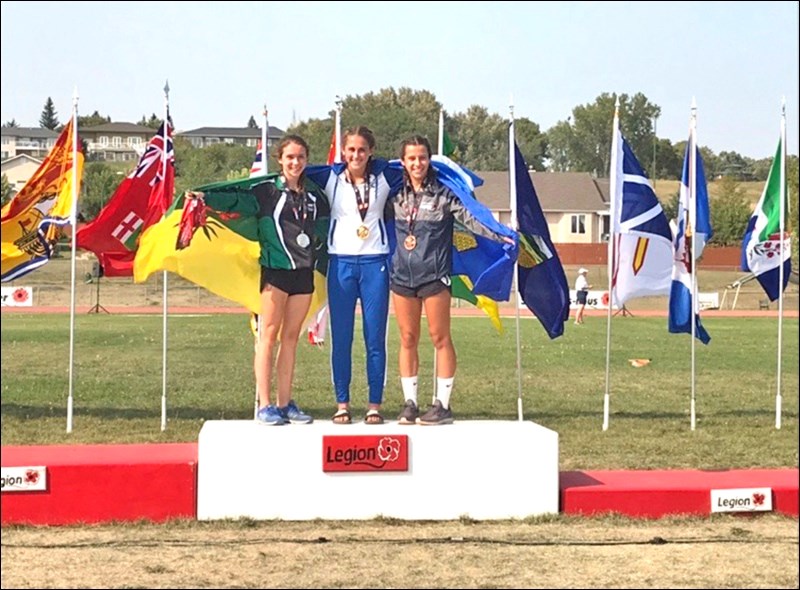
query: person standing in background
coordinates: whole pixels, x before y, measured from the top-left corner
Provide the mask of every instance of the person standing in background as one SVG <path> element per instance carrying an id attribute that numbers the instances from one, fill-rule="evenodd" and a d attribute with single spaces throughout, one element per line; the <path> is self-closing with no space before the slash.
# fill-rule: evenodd
<path id="1" fill-rule="evenodd" d="M 584 324 L 584 312 L 587 301 L 589 288 L 593 287 L 588 282 L 587 278 L 588 270 L 582 267 L 578 271 L 578 276 L 575 282 L 575 288 L 578 307 L 574 324 L 579 325 Z"/>

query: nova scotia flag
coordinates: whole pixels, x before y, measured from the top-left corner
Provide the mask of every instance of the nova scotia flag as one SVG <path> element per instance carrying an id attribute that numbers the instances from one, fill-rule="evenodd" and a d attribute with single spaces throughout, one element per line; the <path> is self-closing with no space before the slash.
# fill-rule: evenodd
<path id="1" fill-rule="evenodd" d="M 670 333 L 692 333 L 692 317 L 695 323 L 695 336 L 705 344 L 709 343 L 710 337 L 700 321 L 696 300 L 693 300 L 694 284 L 692 273 L 692 262 L 700 257 L 707 242 L 713 234 L 710 221 L 707 188 L 701 155 L 694 142 L 694 138 L 690 137 L 685 154 L 677 214 L 677 230 L 673 242 L 674 254 L 669 307 L 668 328 Z M 692 162 L 692 149 L 696 158 Z M 697 171 L 692 175 L 693 165 Z M 694 216 L 694 227 L 691 223 Z M 694 175 L 694 187 L 692 182 Z"/>

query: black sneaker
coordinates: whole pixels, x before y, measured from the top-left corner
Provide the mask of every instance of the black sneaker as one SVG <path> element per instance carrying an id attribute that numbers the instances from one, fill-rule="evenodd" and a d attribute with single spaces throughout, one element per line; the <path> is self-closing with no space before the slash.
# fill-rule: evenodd
<path id="1" fill-rule="evenodd" d="M 419 411 L 415 402 L 411 400 L 407 400 L 404 405 L 402 410 L 398 418 L 398 424 L 415 424 L 419 415 Z"/>
<path id="2" fill-rule="evenodd" d="M 441 425 L 453 423 L 453 417 L 451 409 L 445 409 L 442 405 L 441 401 L 436 400 L 427 412 L 418 418 L 417 419 L 417 423 L 423 425 Z"/>

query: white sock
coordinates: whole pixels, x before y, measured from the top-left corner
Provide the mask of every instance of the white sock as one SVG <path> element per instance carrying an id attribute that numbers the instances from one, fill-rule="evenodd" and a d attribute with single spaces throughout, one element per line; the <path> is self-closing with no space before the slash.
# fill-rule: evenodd
<path id="1" fill-rule="evenodd" d="M 437 392 L 436 397 L 441 403 L 444 408 L 448 409 L 453 386 L 454 378 L 437 378 Z"/>
<path id="2" fill-rule="evenodd" d="M 418 376 L 414 376 L 412 377 L 401 377 L 401 382 L 403 394 L 406 401 L 410 400 L 417 404 Z"/>

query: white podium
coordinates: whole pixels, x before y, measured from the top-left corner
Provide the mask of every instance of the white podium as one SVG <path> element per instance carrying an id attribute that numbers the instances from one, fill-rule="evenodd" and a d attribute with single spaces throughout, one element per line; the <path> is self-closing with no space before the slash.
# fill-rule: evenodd
<path id="1" fill-rule="evenodd" d="M 338 425 L 326 420 L 308 425 L 265 426 L 252 421 L 207 421 L 200 429 L 198 448 L 197 514 L 199 520 L 234 518 L 297 520 L 326 519 L 335 520 L 368 519 L 382 517 L 413 520 L 449 520 L 467 517 L 478 520 L 520 518 L 559 511 L 558 433 L 529 421 L 460 421 L 444 426 L 399 425 L 393 421 L 379 426 L 362 424 Z"/>

